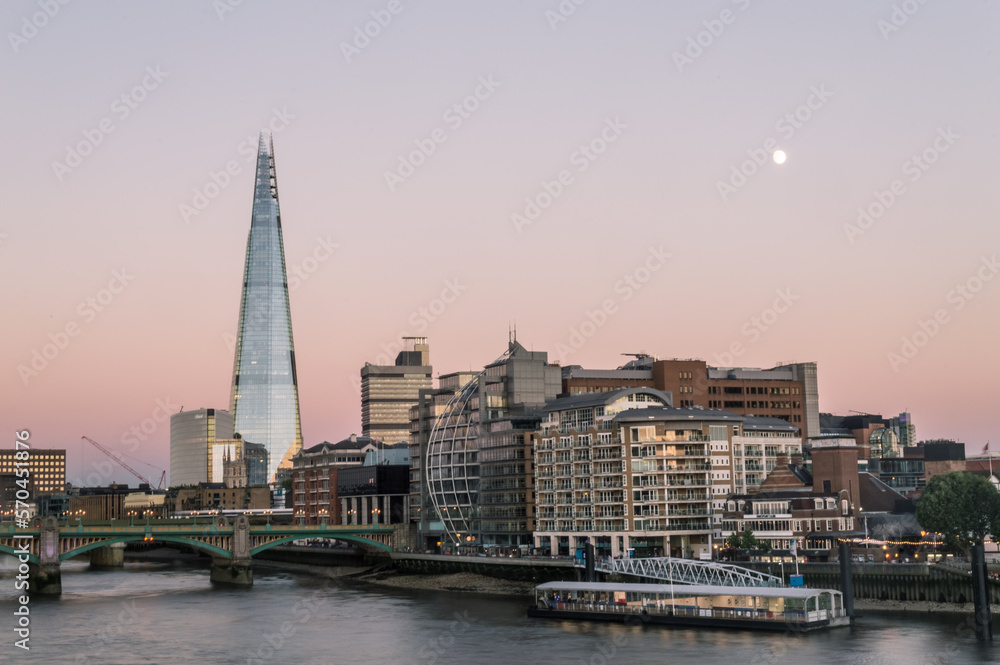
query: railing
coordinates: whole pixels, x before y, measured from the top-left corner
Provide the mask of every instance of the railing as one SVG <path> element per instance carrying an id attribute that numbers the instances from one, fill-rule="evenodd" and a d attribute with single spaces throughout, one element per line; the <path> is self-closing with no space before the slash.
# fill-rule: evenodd
<path id="1" fill-rule="evenodd" d="M 672 581 L 680 583 L 723 586 L 773 587 L 782 585 L 782 580 L 774 576 L 734 565 L 668 557 L 654 558 L 624 559 L 600 559 L 596 564 L 596 569 L 606 573 L 624 574 L 654 579 Z"/>

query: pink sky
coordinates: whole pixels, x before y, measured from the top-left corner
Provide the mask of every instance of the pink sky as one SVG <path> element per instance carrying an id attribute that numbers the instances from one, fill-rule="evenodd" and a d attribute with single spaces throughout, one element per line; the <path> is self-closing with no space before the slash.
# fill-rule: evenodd
<path id="1" fill-rule="evenodd" d="M 743 344 L 737 365 L 767 367 L 782 361 L 818 361 L 822 411 L 912 412 L 919 438 L 954 437 L 978 452 L 995 434 L 993 381 L 1000 368 L 991 349 L 1000 318 L 1000 283 L 991 260 L 997 253 L 998 57 L 993 32 L 1000 8 L 979 3 L 926 4 L 897 31 L 886 30 L 892 5 L 856 1 L 821 7 L 803 3 L 586 3 L 563 23 L 546 14 L 559 6 L 552 2 L 409 4 L 349 60 L 343 47 L 389 2 L 243 4 L 220 18 L 209 2 L 68 4 L 32 37 L 4 51 L 6 151 L 0 175 L 8 186 L 0 242 L 5 324 L 0 330 L 2 421 L 7 434 L 28 427 L 34 445 L 68 449 L 70 480 L 103 458 L 78 442 L 83 434 L 162 468 L 168 463 L 169 427 L 164 408 L 228 407 L 232 354 L 253 185 L 245 142 L 272 122 L 287 263 L 306 274 L 291 296 L 305 443 L 336 440 L 361 430 L 357 372 L 403 334 L 426 335 L 436 373 L 479 368 L 502 353 L 512 321 L 523 344 L 553 357 L 609 299 L 614 313 L 564 362 L 608 369 L 624 362 L 619 353 L 644 351 L 664 357 L 699 357 L 719 365 L 734 341 Z M 676 57 L 725 11 L 731 19 L 688 64 Z M 385 176 L 420 144 L 434 151 L 391 189 Z M 0 9 L 3 24 L 16 33 L 38 6 L 19 0 Z M 35 376 L 22 373 L 52 337 L 66 345 Z M 526 197 L 545 204 L 546 187 L 556 198 L 518 232 L 511 215 L 528 215 Z M 83 140 L 97 145 L 71 169 L 52 166 Z M 881 217 L 856 228 L 858 209 L 888 205 Z M 657 252 L 669 253 L 637 291 L 626 280 L 644 278 Z M 185 214 L 198 190 L 212 197 L 198 215 Z M 743 184 L 731 170 L 764 153 Z M 790 294 L 791 306 L 772 319 L 777 290 Z M 780 167 L 766 154 L 778 145 L 789 155 Z M 128 436 L 144 423 L 150 432 L 134 445 Z M 902 338 L 921 345 L 905 359 Z M 106 480 L 134 481 L 120 469 Z"/>

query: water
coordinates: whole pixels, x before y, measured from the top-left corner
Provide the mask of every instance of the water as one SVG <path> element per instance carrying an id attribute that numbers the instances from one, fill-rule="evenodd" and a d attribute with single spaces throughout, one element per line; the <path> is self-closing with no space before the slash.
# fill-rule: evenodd
<path id="1" fill-rule="evenodd" d="M 159 563 L 128 563 L 123 571 L 88 571 L 85 562 L 63 564 L 63 594 L 60 600 L 31 599 L 31 652 L 14 648 L 12 607 L 15 596 L 13 579 L 0 579 L 4 643 L 0 645 L 0 662 L 117 665 L 193 663 L 253 665 L 259 663 L 315 665 L 390 663 L 424 664 L 465 663 L 555 663 L 599 665 L 645 663 L 774 665 L 781 663 L 816 663 L 878 665 L 951 665 L 1000 663 L 1000 647 L 983 646 L 968 638 L 971 629 L 963 616 L 953 615 L 926 617 L 875 615 L 860 618 L 855 630 L 841 629 L 801 637 L 744 631 L 717 631 L 530 619 L 525 617 L 526 600 L 431 591 L 385 589 L 259 567 L 253 589 L 212 588 L 207 568 Z"/>

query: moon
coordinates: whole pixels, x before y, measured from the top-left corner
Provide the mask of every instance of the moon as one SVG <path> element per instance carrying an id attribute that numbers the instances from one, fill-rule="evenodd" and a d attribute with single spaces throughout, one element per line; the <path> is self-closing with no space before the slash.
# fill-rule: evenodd
<path id="1" fill-rule="evenodd" d="M 774 162 L 779 165 L 783 164 L 786 161 L 787 157 L 786 153 L 782 150 L 778 149 L 779 150 L 775 150 L 772 156 Z"/>

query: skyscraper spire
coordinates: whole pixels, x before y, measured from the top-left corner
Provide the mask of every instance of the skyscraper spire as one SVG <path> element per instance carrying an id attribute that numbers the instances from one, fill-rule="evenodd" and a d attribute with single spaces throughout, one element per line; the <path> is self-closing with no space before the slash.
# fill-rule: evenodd
<path id="1" fill-rule="evenodd" d="M 301 431 L 295 358 L 272 139 L 267 142 L 262 132 L 259 141 L 251 224 L 247 244 L 245 266 L 235 352 L 230 408 L 234 418 L 234 429 L 245 441 L 264 445 L 268 450 L 267 471 L 268 479 L 273 480 L 278 466 L 288 466 L 292 455 L 301 449 Z"/>

